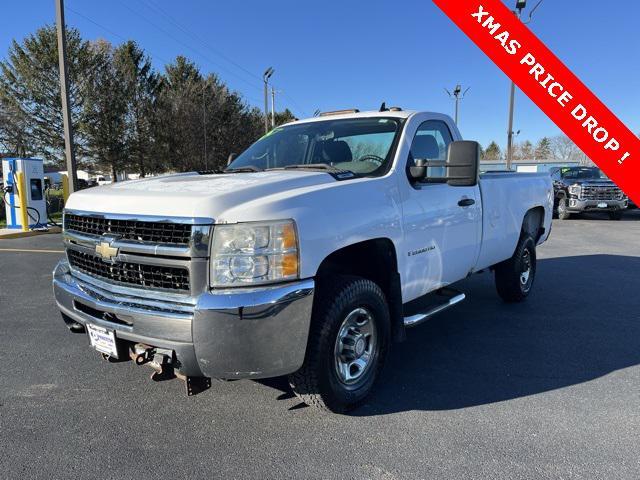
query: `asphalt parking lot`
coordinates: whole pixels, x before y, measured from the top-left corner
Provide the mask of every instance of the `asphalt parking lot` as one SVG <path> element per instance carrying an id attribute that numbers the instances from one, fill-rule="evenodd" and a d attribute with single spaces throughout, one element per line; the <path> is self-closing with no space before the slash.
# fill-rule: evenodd
<path id="1" fill-rule="evenodd" d="M 109 364 L 90 348 L 86 336 L 70 334 L 61 321 L 51 294 L 51 270 L 61 254 L 59 234 L 0 242 L 0 478 L 363 478 L 384 479 L 407 478 L 539 478 L 640 479 L 640 212 L 635 211 L 619 222 L 597 217 L 554 223 L 550 241 L 538 250 L 538 274 L 532 297 L 525 304 L 505 305 L 496 297 L 492 274 L 476 275 L 459 285 L 470 299 L 409 333 L 408 342 L 395 347 L 377 391 L 367 404 L 348 415 L 328 415 L 301 406 L 282 379 L 263 381 L 214 382 L 210 391 L 188 398 L 180 381 L 154 383 L 148 378 L 151 370 L 128 363 Z"/>

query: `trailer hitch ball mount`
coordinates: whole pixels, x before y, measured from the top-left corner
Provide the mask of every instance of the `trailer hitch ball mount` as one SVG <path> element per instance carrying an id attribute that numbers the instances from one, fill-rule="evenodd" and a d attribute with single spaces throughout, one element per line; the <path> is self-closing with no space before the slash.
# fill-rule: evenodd
<path id="1" fill-rule="evenodd" d="M 175 354 L 173 350 L 154 347 L 148 345 L 137 343 L 131 348 L 129 353 L 132 360 L 138 365 L 143 365 L 148 364 L 154 371 L 151 375 L 152 380 L 158 382 L 177 378 L 185 382 L 186 390 L 188 396 L 193 396 L 211 387 L 211 379 L 207 377 L 194 377 L 184 375 L 176 371 L 177 362 L 175 358 Z"/>

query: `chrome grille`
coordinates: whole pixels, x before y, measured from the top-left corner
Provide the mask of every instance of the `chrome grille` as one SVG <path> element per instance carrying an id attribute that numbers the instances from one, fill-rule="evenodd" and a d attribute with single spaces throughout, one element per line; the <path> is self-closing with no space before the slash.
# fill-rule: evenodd
<path id="1" fill-rule="evenodd" d="M 67 249 L 67 256 L 71 267 L 89 275 L 101 278 L 122 285 L 187 292 L 190 290 L 190 278 L 188 269 L 179 267 L 151 265 L 127 262 L 106 263 L 97 256 L 71 249 Z"/>
<path id="2" fill-rule="evenodd" d="M 588 186 L 582 186 L 581 198 L 587 200 L 618 200 L 622 198 L 622 193 L 621 189 L 616 186 L 595 186 L 592 185 Z"/>
<path id="3" fill-rule="evenodd" d="M 164 244 L 188 245 L 192 234 L 192 228 L 191 224 L 119 219 L 110 219 L 93 216 L 78 215 L 67 213 L 64 218 L 64 227 L 67 231 L 90 235 L 100 236 L 104 234 L 111 234 L 121 239 Z"/>

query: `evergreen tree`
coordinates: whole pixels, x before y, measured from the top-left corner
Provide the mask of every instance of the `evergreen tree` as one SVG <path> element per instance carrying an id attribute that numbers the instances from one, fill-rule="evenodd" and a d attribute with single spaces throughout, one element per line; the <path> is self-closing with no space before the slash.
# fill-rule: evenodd
<path id="1" fill-rule="evenodd" d="M 544 160 L 548 160 L 552 158 L 551 144 L 549 137 L 544 137 L 539 140 L 537 144 L 534 152 L 535 158 L 538 161 Z"/>
<path id="2" fill-rule="evenodd" d="M 502 159 L 502 152 L 498 144 L 494 141 L 492 141 L 485 150 L 484 155 L 484 159 L 487 160 L 498 161 Z"/>
<path id="3" fill-rule="evenodd" d="M 142 176 L 157 172 L 221 168 L 225 166 L 230 153 L 239 153 L 263 135 L 263 114 L 259 109 L 248 106 L 239 93 L 231 91 L 214 73 L 204 76 L 193 62 L 181 56 L 165 67 L 163 75 L 155 72 L 149 58 L 135 42 L 128 41 L 114 49 L 107 41 L 86 42 L 75 28 L 67 28 L 71 112 L 75 135 L 76 155 L 80 162 L 111 173 L 115 180 L 116 174 L 126 170 L 137 172 Z M 56 30 L 54 26 L 44 26 L 21 43 L 13 42 L 6 61 L 0 62 L 0 148 L 13 155 L 41 155 L 53 162 L 63 164 L 64 142 L 59 80 Z M 295 119 L 292 112 L 286 109 L 275 114 L 277 126 Z"/>
<path id="4" fill-rule="evenodd" d="M 127 99 L 127 93 L 126 88 L 122 88 L 124 81 L 119 70 L 115 67 L 113 47 L 106 41 L 99 41 L 91 45 L 95 60 L 93 72 L 84 84 L 82 91 L 84 99 L 84 121 L 82 128 L 86 138 L 86 144 L 88 152 L 101 169 L 110 171 L 114 181 L 117 181 L 117 173 L 125 169 L 128 162 L 126 155 Z"/>
<path id="5" fill-rule="evenodd" d="M 3 117 L 8 118 L 8 123 L 0 131 L 1 141 L 17 153 L 33 153 L 55 162 L 62 163 L 64 156 L 64 135 L 60 91 L 56 28 L 52 24 L 39 29 L 20 43 L 14 40 L 9 50 L 7 59 L 0 62 L 0 103 Z M 93 67 L 94 57 L 90 44 L 82 39 L 78 30 L 68 27 L 67 32 L 68 75 L 70 90 L 69 100 L 73 125 L 77 127 L 84 123 L 83 115 L 82 96 L 80 92 L 81 82 L 89 77 Z M 84 150 L 84 141 L 81 128 L 77 128 L 78 132 L 75 139 L 77 147 L 76 154 L 81 160 Z"/>
<path id="6" fill-rule="evenodd" d="M 159 88 L 159 75 L 153 70 L 150 59 L 134 41 L 129 41 L 116 48 L 113 57 L 116 69 L 122 81 L 120 88 L 122 89 L 126 99 L 125 134 L 125 151 L 131 168 L 139 173 L 141 177 L 145 177 L 147 173 L 161 171 L 163 164 L 154 161 L 154 120 L 156 96 Z"/>

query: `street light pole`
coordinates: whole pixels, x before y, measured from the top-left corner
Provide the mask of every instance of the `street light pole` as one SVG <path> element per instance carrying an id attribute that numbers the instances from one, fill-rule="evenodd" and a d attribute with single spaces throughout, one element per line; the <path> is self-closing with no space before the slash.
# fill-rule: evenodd
<path id="1" fill-rule="evenodd" d="M 506 164 L 507 170 L 511 170 L 513 157 L 513 139 L 514 135 L 513 128 L 513 122 L 515 98 L 515 93 L 516 87 L 514 82 L 512 80 L 510 90 L 509 114 L 508 121 L 508 136 L 507 141 Z M 520 20 L 522 12 L 526 7 L 527 0 L 516 0 L 516 8 L 514 13 Z M 525 25 L 531 22 L 534 13 L 541 4 L 543 0 L 539 0 L 529 13 L 529 17 L 524 23 Z"/>
<path id="2" fill-rule="evenodd" d="M 275 129 L 275 96 L 276 92 L 273 86 L 271 88 L 271 127 Z"/>
<path id="3" fill-rule="evenodd" d="M 511 84 L 510 97 L 509 107 L 508 130 L 507 148 L 506 163 L 507 170 L 511 170 L 513 151 L 513 134 L 514 136 L 513 127 L 514 106 L 515 100 L 515 84 L 512 80 Z"/>
<path id="4" fill-rule="evenodd" d="M 56 0 L 57 43 L 58 44 L 59 72 L 64 133 L 65 145 L 65 151 L 68 180 L 68 192 L 72 193 L 77 190 L 77 178 L 76 163 L 73 140 L 73 128 L 69 103 L 69 89 L 68 72 L 66 56 L 66 37 L 63 0 Z"/>
<path id="5" fill-rule="evenodd" d="M 268 84 L 269 78 L 273 75 L 274 71 L 273 67 L 269 67 L 264 73 L 263 77 L 264 85 L 264 117 L 265 133 L 269 133 L 269 121 L 268 100 Z"/>
<path id="6" fill-rule="evenodd" d="M 451 98 L 455 98 L 455 124 L 458 125 L 459 113 L 459 102 L 464 99 L 470 87 L 469 87 L 462 93 L 462 87 L 459 83 L 454 89 L 453 93 L 449 92 L 445 87 L 445 91 Z"/>

